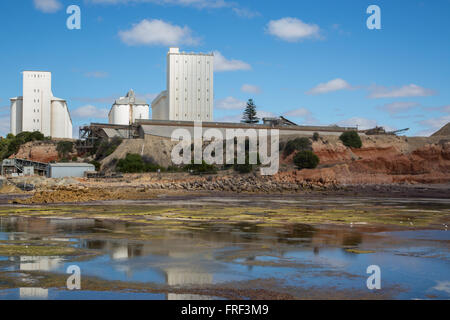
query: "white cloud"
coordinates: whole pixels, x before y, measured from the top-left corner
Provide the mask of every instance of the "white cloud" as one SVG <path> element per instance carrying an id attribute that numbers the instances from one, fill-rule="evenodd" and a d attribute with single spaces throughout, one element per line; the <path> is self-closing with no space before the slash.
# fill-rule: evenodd
<path id="1" fill-rule="evenodd" d="M 450 295 L 450 281 L 437 281 L 437 285 L 432 288 L 435 290 L 442 291 Z"/>
<path id="2" fill-rule="evenodd" d="M 405 85 L 401 87 L 390 87 L 390 88 L 382 86 L 378 86 L 376 85 L 369 88 L 370 92 L 369 98 L 389 98 L 412 97 L 418 97 L 435 95 L 436 93 L 435 91 L 430 89 L 424 88 L 414 84 L 408 84 L 410 85 Z"/>
<path id="3" fill-rule="evenodd" d="M 359 117 L 354 117 L 349 119 L 343 120 L 338 122 L 337 125 L 341 126 L 352 127 L 358 127 L 358 129 L 363 130 L 373 128 L 377 126 L 377 121 L 375 120 Z"/>
<path id="4" fill-rule="evenodd" d="M 424 120 L 418 122 L 424 129 L 418 133 L 418 135 L 423 136 L 428 136 L 432 134 L 441 128 L 445 125 L 450 122 L 450 115 L 446 115 L 441 117 Z"/>
<path id="5" fill-rule="evenodd" d="M 241 91 L 246 93 L 259 94 L 262 92 L 260 88 L 260 87 L 254 85 L 246 84 L 245 84 L 241 87 Z"/>
<path id="6" fill-rule="evenodd" d="M 418 106 L 420 106 L 420 104 L 413 102 L 396 102 L 392 103 L 386 104 L 385 105 L 378 107 L 378 109 L 387 112 L 392 115 L 408 111 Z"/>
<path id="7" fill-rule="evenodd" d="M 90 72 L 86 72 L 85 75 L 86 77 L 91 78 L 105 78 L 109 76 L 110 75 L 106 72 L 100 71 L 94 71 Z"/>
<path id="8" fill-rule="evenodd" d="M 346 90 L 351 90 L 352 86 L 347 82 L 342 79 L 338 78 L 329 81 L 325 83 L 322 83 L 313 88 L 307 92 L 307 94 L 314 95 L 327 93 L 335 91 Z"/>
<path id="9" fill-rule="evenodd" d="M 436 111 L 444 113 L 450 113 L 450 105 L 445 105 L 447 106 L 435 107 L 424 107 L 425 110 L 430 111 Z"/>
<path id="10" fill-rule="evenodd" d="M 312 24 L 308 24 L 296 18 L 287 17 L 277 20 L 272 20 L 268 23 L 266 28 L 266 32 L 285 41 L 292 42 L 297 42 L 303 39 L 310 38 L 320 38 L 320 29 L 318 25 Z"/>
<path id="11" fill-rule="evenodd" d="M 319 120 L 315 118 L 309 110 L 305 108 L 299 108 L 297 109 L 291 110 L 284 113 L 283 115 L 286 117 L 302 118 L 303 120 L 303 124 L 309 124 L 307 125 L 318 124 Z"/>
<path id="12" fill-rule="evenodd" d="M 76 118 L 95 118 L 93 119 L 102 118 L 107 118 L 108 116 L 109 110 L 105 108 L 97 108 L 96 106 L 90 105 L 85 105 L 74 110 L 70 113 Z"/>
<path id="13" fill-rule="evenodd" d="M 293 110 L 284 113 L 285 116 L 298 117 L 307 117 L 311 115 L 311 112 L 305 108 L 301 108 Z"/>
<path id="14" fill-rule="evenodd" d="M 248 9 L 236 7 L 235 6 L 232 10 L 240 17 L 247 18 L 251 18 L 249 19 L 260 16 L 262 15 L 259 12 L 250 10 Z"/>
<path id="15" fill-rule="evenodd" d="M 131 46 L 140 45 L 161 45 L 166 46 L 186 44 L 187 45 L 195 45 L 199 43 L 199 39 L 193 37 L 191 29 L 187 26 L 181 27 L 158 19 L 150 20 L 145 19 L 137 24 L 134 24 L 131 30 L 119 31 L 119 36 L 123 43 Z"/>
<path id="16" fill-rule="evenodd" d="M 216 109 L 229 110 L 244 109 L 245 105 L 246 107 L 246 102 L 240 100 L 230 96 L 224 99 L 216 100 L 215 105 Z"/>
<path id="17" fill-rule="evenodd" d="M 219 51 L 215 51 L 214 54 L 214 71 L 221 72 L 226 71 L 251 70 L 251 66 L 247 63 L 239 60 L 229 60 L 224 57 Z"/>
<path id="18" fill-rule="evenodd" d="M 54 13 L 61 9 L 62 5 L 60 1 L 58 0 L 33 0 L 35 8 L 40 11 L 46 13 Z"/>

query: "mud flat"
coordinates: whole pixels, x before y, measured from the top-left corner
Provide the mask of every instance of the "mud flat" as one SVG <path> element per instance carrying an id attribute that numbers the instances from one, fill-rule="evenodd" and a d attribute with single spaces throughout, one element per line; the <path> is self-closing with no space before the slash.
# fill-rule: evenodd
<path id="1" fill-rule="evenodd" d="M 450 234 L 447 230 L 450 219 L 450 199 L 433 198 L 322 196 L 316 193 L 307 195 L 219 195 L 213 193 L 193 196 L 183 194 L 160 194 L 151 199 L 102 201 L 75 204 L 29 205 L 0 205 L 0 299 L 208 299 L 448 299 L 450 295 Z M 81 291 L 69 291 L 66 287 L 66 270 L 69 265 L 79 265 L 82 275 Z M 366 288 L 367 266 L 376 264 L 382 269 L 382 289 L 373 291 Z"/>

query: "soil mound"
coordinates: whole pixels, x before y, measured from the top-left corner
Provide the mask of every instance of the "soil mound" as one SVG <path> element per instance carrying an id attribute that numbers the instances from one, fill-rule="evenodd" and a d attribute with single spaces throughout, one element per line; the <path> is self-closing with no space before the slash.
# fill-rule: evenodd
<path id="1" fill-rule="evenodd" d="M 432 136 L 450 136 L 450 122 L 449 122 L 440 129 L 431 135 Z"/>

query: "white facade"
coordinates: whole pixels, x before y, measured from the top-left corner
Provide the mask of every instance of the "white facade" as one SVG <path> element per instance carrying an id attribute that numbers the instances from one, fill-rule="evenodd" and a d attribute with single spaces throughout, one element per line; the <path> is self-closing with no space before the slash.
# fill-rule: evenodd
<path id="1" fill-rule="evenodd" d="M 167 90 L 162 92 L 152 103 L 152 119 L 157 120 L 203 121 L 208 122 L 213 121 L 213 105 L 214 95 L 213 86 L 214 54 L 180 53 L 178 48 L 170 48 L 167 57 Z"/>
<path id="2" fill-rule="evenodd" d="M 145 100 L 136 98 L 133 90 L 130 90 L 126 96 L 116 100 L 111 109 L 108 116 L 108 120 L 110 124 L 125 125 L 130 125 L 136 122 L 137 119 L 148 120 L 149 118 L 149 106 Z"/>
<path id="3" fill-rule="evenodd" d="M 72 122 L 68 108 L 65 100 L 54 97 L 51 88 L 51 72 L 23 71 L 23 96 L 9 99 L 11 100 L 11 113 L 10 117 L 11 131 L 14 135 L 24 131 L 30 131 L 28 132 L 38 131 L 42 133 L 46 136 L 50 136 L 54 138 L 72 138 Z"/>

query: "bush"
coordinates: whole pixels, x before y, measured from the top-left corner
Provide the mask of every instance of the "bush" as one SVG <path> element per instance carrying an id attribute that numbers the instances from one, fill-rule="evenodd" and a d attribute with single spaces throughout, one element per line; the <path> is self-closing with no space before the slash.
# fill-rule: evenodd
<path id="1" fill-rule="evenodd" d="M 68 154 L 73 151 L 73 142 L 69 141 L 61 141 L 57 143 L 57 145 L 56 149 L 60 157 L 67 158 Z"/>
<path id="2" fill-rule="evenodd" d="M 184 166 L 184 170 L 189 171 L 193 170 L 192 171 L 192 172 L 197 174 L 206 173 L 217 173 L 217 168 L 213 165 L 207 164 L 203 159 L 202 164 L 195 164 L 192 162 L 191 164 Z"/>
<path id="3" fill-rule="evenodd" d="M 97 160 L 101 160 L 107 157 L 113 153 L 121 143 L 122 143 L 123 139 L 119 137 L 115 137 L 109 140 L 103 140 L 97 144 L 97 145 L 95 149 L 95 159 Z"/>
<path id="4" fill-rule="evenodd" d="M 31 141 L 40 141 L 44 140 L 44 135 L 40 132 L 37 131 L 33 132 L 28 132 L 24 131 L 15 136 L 13 134 L 9 133 L 6 138 L 2 138 L 0 141 L 0 160 L 7 158 L 13 154 L 17 153 L 21 145 Z"/>
<path id="5" fill-rule="evenodd" d="M 339 138 L 345 146 L 353 148 L 361 148 L 362 146 L 362 142 L 360 138 L 360 137 L 356 131 L 345 131 L 347 132 L 342 133 Z"/>
<path id="6" fill-rule="evenodd" d="M 94 165 L 95 166 L 95 170 L 98 171 L 100 171 L 101 167 L 101 163 L 97 161 L 93 160 L 89 162 L 89 163 Z"/>
<path id="7" fill-rule="evenodd" d="M 257 166 L 261 164 L 260 162 L 259 155 L 258 153 L 257 158 L 257 164 L 250 164 L 249 157 L 249 153 L 247 152 L 246 151 L 245 164 L 235 164 L 234 166 L 234 170 L 242 174 L 251 173 Z"/>
<path id="8" fill-rule="evenodd" d="M 319 137 L 319 133 L 318 132 L 314 132 L 313 135 L 313 139 L 312 137 L 313 141 L 318 141 L 320 136 Z"/>
<path id="9" fill-rule="evenodd" d="M 306 150 L 298 152 L 294 157 L 293 160 L 295 165 L 300 169 L 311 169 L 316 168 L 320 161 L 318 156 L 311 151 L 307 150 Z"/>
<path id="10" fill-rule="evenodd" d="M 127 154 L 125 158 L 118 161 L 116 168 L 119 172 L 126 173 L 136 173 L 143 172 L 144 170 L 144 163 L 141 156 L 138 154 Z"/>
<path id="11" fill-rule="evenodd" d="M 309 138 L 303 137 L 301 138 L 297 138 L 293 140 L 288 141 L 285 146 L 284 151 L 285 156 L 289 156 L 291 154 L 295 151 L 312 151 L 312 144 Z"/>

